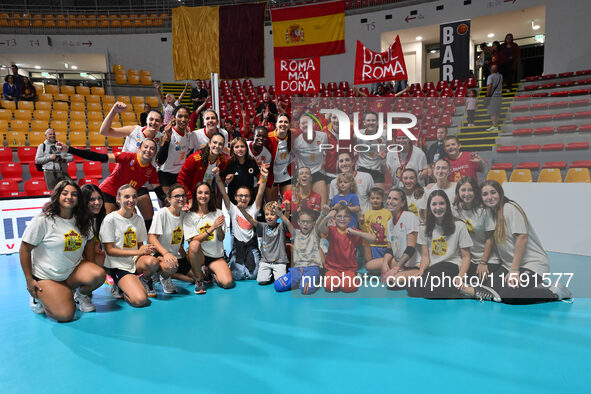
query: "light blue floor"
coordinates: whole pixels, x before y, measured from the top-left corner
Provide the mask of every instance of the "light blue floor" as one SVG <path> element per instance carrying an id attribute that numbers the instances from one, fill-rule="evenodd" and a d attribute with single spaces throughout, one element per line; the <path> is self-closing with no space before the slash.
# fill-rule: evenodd
<path id="1" fill-rule="evenodd" d="M 232 290 L 210 289 L 205 296 L 194 296 L 192 286 L 181 287 L 181 294 L 170 296 L 159 295 L 148 308 L 135 309 L 110 297 L 109 286 L 104 285 L 93 294 L 97 312 L 84 314 L 74 323 L 60 324 L 30 312 L 24 279 L 16 255 L 0 257 L 0 393 L 64 393 L 77 392 L 100 393 L 178 393 L 182 392 L 205 393 L 370 392 L 489 393 L 586 393 L 590 392 L 591 299 L 578 298 L 571 305 L 560 302 L 527 306 L 514 306 L 468 300 L 434 301 L 407 298 L 404 293 L 364 289 L 350 297 L 327 296 L 322 290 L 317 297 L 307 298 L 275 293 L 271 287 L 262 287 L 253 282 L 241 282 Z M 550 253 L 553 267 L 582 271 L 581 267 L 591 267 L 591 258 Z M 576 285 L 582 288 L 582 279 Z"/>

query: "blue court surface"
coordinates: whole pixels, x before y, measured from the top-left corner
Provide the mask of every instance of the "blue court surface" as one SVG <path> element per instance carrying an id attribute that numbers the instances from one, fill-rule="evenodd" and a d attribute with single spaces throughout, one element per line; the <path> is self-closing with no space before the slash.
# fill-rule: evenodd
<path id="1" fill-rule="evenodd" d="M 239 283 L 232 291 L 213 287 L 203 296 L 193 295 L 193 286 L 179 282 L 181 294 L 166 296 L 160 292 L 149 308 L 135 309 L 110 297 L 110 286 L 104 285 L 93 294 L 97 312 L 82 314 L 77 321 L 62 325 L 30 311 L 23 277 L 17 255 L 0 257 L 0 393 L 67 393 L 71 392 L 108 393 L 119 392 L 136 393 L 220 393 L 253 392 L 265 393 L 314 392 L 332 393 L 345 392 L 514 393 L 590 393 L 591 302 L 589 298 L 577 298 L 572 305 L 560 302 L 526 306 L 515 306 L 468 300 L 437 300 L 409 299 L 404 293 L 365 288 L 353 296 L 331 296 L 321 291 L 312 297 L 301 297 L 288 293 L 276 294 L 271 286 L 261 287 L 253 281 Z M 549 253 L 554 272 L 590 271 L 591 257 Z M 577 273 L 573 283 L 575 294 L 589 282 L 590 273 Z"/>

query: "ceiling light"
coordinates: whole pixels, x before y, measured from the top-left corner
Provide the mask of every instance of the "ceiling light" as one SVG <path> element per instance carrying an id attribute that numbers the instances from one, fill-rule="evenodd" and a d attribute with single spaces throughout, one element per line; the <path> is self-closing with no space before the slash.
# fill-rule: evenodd
<path id="1" fill-rule="evenodd" d="M 489 33 L 487 36 L 490 38 L 494 37 L 494 33 Z"/>
<path id="2" fill-rule="evenodd" d="M 422 36 L 417 36 L 416 39 L 417 41 L 421 41 L 423 39 Z"/>
<path id="3" fill-rule="evenodd" d="M 531 23 L 533 31 L 534 30 L 537 30 L 541 27 L 538 25 L 536 25 L 534 20 L 532 19 Z"/>
<path id="4" fill-rule="evenodd" d="M 96 77 L 92 76 L 94 75 L 90 75 L 87 77 L 93 80 L 96 80 Z"/>
<path id="5" fill-rule="evenodd" d="M 71 69 L 77 70 L 79 68 L 77 66 L 73 65 L 72 64 Z"/>
<path id="6" fill-rule="evenodd" d="M 429 54 L 430 53 L 433 54 L 437 52 L 436 50 L 430 50 Z"/>
<path id="7" fill-rule="evenodd" d="M 33 67 L 36 69 L 40 69 L 41 67 L 37 65 Z"/>
<path id="8" fill-rule="evenodd" d="M 64 63 L 64 66 L 67 68 L 69 68 L 69 64 L 68 63 Z"/>

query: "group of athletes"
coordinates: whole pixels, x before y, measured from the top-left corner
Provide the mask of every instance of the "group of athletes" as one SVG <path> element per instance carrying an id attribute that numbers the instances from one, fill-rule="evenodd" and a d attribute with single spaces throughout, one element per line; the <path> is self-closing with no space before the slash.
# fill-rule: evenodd
<path id="1" fill-rule="evenodd" d="M 506 197 L 500 184 L 491 180 L 479 184 L 468 166 L 451 169 L 449 160 L 438 160 L 427 166 L 424 153 L 403 133 L 398 133 L 394 141 L 403 148 L 400 152 L 371 149 L 355 153 L 354 140 L 346 146 L 338 140 L 338 118 L 328 115 L 323 123 L 305 113 L 292 122 L 287 113 L 277 116 L 274 130 L 258 125 L 250 142 L 237 135 L 230 142 L 228 132 L 220 127 L 216 111 L 206 110 L 203 114 L 204 128 L 192 131 L 188 128 L 190 112 L 186 106 L 175 107 L 171 120 L 164 128 L 161 112 L 150 111 L 146 126 L 112 127 L 114 117 L 125 110 L 125 103 L 115 103 L 99 130 L 105 136 L 126 137 L 122 152 L 106 154 L 60 145 L 60 150 L 89 160 L 117 163 L 114 169 L 98 187 L 65 180 L 57 184 L 41 214 L 34 218 L 23 234 L 20 256 L 32 310 L 63 322 L 74 319 L 76 308 L 84 312 L 95 311 L 91 293 L 106 281 L 112 281 L 111 294 L 137 308 L 149 305 L 149 297 L 155 297 L 157 282 L 166 294 L 177 292 L 173 279 L 195 284 L 194 294 L 204 294 L 213 283 L 226 290 L 235 286 L 235 281 L 255 278 L 260 285 L 273 284 L 276 291 L 300 290 L 302 294 L 312 294 L 322 287 L 328 292 L 357 292 L 356 276 L 361 267 L 379 278 L 387 289 L 407 289 L 409 296 L 431 298 L 472 298 L 511 303 L 541 302 L 571 298 L 570 291 L 559 283 L 542 280 L 550 270 L 550 262 L 522 207 Z M 363 134 L 376 134 L 378 117 L 375 112 L 365 112 Z M 148 191 L 148 184 L 157 195 L 162 208 L 155 212 Z M 232 247 L 228 257 L 222 244 L 227 233 L 232 237 Z M 451 141 L 449 148 L 452 158 L 459 146 Z M 321 144 L 339 147 L 330 151 L 318 149 Z M 228 233 L 223 206 L 231 224 Z M 304 132 L 313 121 L 312 133 Z"/>

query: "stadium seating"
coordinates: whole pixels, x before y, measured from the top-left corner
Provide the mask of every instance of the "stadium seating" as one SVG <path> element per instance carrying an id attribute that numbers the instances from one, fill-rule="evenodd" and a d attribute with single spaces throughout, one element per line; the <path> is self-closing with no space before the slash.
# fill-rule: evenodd
<path id="1" fill-rule="evenodd" d="M 46 185 L 44 180 L 30 179 L 24 183 L 24 191 L 27 196 L 35 196 L 50 195 L 51 193 L 47 190 Z"/>
<path id="2" fill-rule="evenodd" d="M 10 162 L 6 163 L 0 163 L 0 172 L 2 175 L 2 179 L 6 181 L 14 181 L 18 182 L 22 181 L 22 167 L 21 163 L 15 163 Z"/>

